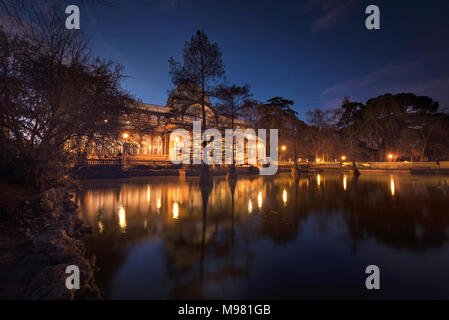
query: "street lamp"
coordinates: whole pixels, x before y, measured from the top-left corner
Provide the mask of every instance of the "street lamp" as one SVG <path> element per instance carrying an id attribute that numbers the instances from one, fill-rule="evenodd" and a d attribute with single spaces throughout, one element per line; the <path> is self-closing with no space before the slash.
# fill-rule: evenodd
<path id="1" fill-rule="evenodd" d="M 129 138 L 129 134 L 126 132 L 125 131 L 122 135 L 123 139 L 125 139 L 125 141 L 122 146 L 123 146 L 123 155 L 125 159 L 126 157 L 126 150 L 125 143 L 127 143 L 127 139 Z"/>

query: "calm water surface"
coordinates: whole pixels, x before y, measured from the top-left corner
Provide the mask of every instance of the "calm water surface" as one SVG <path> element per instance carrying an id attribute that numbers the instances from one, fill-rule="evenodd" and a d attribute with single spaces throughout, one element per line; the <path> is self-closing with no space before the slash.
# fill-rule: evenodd
<path id="1" fill-rule="evenodd" d="M 372 298 L 449 298 L 449 192 L 438 188 L 444 177 L 421 177 L 405 175 L 363 175 L 358 179 L 338 174 L 305 175 L 295 180 L 285 175 L 270 177 L 240 177 L 235 186 L 218 177 L 212 190 L 200 190 L 197 179 L 182 181 L 175 177 L 93 181 L 84 183 L 82 192 L 76 194 L 80 215 L 94 230 L 88 241 L 88 253 L 97 255 L 98 280 L 105 297 L 112 299 L 229 299 Z M 371 264 L 379 265 L 381 272 L 381 290 L 374 292 L 365 289 L 365 267 Z"/>

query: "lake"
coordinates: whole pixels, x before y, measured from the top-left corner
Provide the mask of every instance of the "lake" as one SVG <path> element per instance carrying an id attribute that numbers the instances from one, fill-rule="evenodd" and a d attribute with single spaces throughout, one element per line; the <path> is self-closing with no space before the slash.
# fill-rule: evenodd
<path id="1" fill-rule="evenodd" d="M 97 280 L 105 298 L 110 299 L 353 299 L 370 299 L 449 298 L 449 192 L 438 188 L 443 182 L 444 177 L 430 176 L 363 174 L 356 180 L 350 175 L 324 173 L 305 175 L 296 180 L 285 174 L 273 176 L 240 176 L 236 184 L 229 184 L 225 178 L 215 178 L 212 190 L 200 190 L 197 178 L 157 177 L 82 182 L 82 190 L 74 196 L 85 224 L 93 226 L 93 233 L 87 237 L 88 254 L 96 254 L 98 270 Z M 365 286 L 365 270 L 368 265 L 377 265 L 380 269 L 380 290 L 367 290 Z"/>

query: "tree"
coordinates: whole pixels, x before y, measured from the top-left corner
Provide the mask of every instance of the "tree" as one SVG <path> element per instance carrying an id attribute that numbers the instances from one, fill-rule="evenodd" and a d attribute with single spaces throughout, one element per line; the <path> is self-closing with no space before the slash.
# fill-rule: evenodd
<path id="1" fill-rule="evenodd" d="M 260 110 L 262 109 L 263 103 L 260 101 L 253 99 L 247 99 L 244 105 L 241 109 L 241 113 L 242 119 L 244 119 L 248 124 L 254 128 L 263 128 L 260 126 L 261 122 L 261 118 L 262 116 Z"/>
<path id="2" fill-rule="evenodd" d="M 41 32 L 35 32 L 32 40 L 29 35 L 20 34 L 12 35 L 0 30 L 0 124 L 3 134 L 0 143 L 4 152 L 1 165 L 3 172 L 9 175 L 17 174 L 26 182 L 40 188 L 60 182 L 66 172 L 68 160 L 75 155 L 83 155 L 88 147 L 95 142 L 106 142 L 117 136 L 124 107 L 133 101 L 120 86 L 123 76 L 123 68 L 115 63 L 90 56 L 86 51 L 84 42 L 78 34 L 62 28 L 55 28 L 61 21 L 59 16 L 52 10 L 41 17 Z"/>
<path id="3" fill-rule="evenodd" d="M 350 143 L 352 157 L 356 148 L 366 150 L 376 159 L 381 160 L 385 159 L 387 153 L 392 152 L 398 154 L 400 149 L 409 151 L 405 155 L 413 158 L 419 153 L 419 159 L 423 161 L 429 143 L 433 135 L 437 133 L 440 127 L 439 104 L 431 98 L 409 93 L 405 94 L 387 94 L 367 100 L 366 104 L 358 102 L 352 102 L 347 99 L 343 101 L 340 120 L 337 126 L 342 137 Z"/>
<path id="4" fill-rule="evenodd" d="M 172 56 L 169 60 L 169 73 L 172 79 L 173 84 L 177 86 L 186 81 L 192 81 L 201 88 L 201 101 L 202 111 L 203 129 L 206 130 L 207 126 L 205 108 L 205 104 L 206 90 L 212 81 L 222 77 L 224 74 L 224 66 L 222 60 L 222 53 L 217 44 L 218 43 L 210 43 L 207 35 L 202 31 L 198 30 L 195 35 L 191 37 L 190 41 L 186 41 L 183 51 L 183 64 L 176 62 Z"/>
<path id="5" fill-rule="evenodd" d="M 319 109 L 315 109 L 315 110 L 307 112 L 307 120 L 311 127 L 309 127 L 309 136 L 311 140 L 313 148 L 315 158 L 322 158 L 323 161 L 328 160 L 336 156 L 335 150 L 336 151 L 335 147 L 337 143 L 338 138 L 335 132 L 335 128 L 336 124 L 335 122 L 334 111 L 331 110 L 325 111 Z"/>
<path id="6" fill-rule="evenodd" d="M 191 37 L 190 41 L 186 41 L 183 51 L 183 64 L 176 62 L 172 56 L 169 60 L 170 73 L 173 84 L 177 86 L 187 81 L 192 81 L 201 88 L 201 104 L 202 110 L 203 130 L 207 129 L 205 105 L 206 90 L 213 80 L 220 78 L 224 75 L 224 66 L 222 60 L 222 53 L 217 44 L 218 43 L 210 43 L 208 38 L 205 32 L 198 30 L 195 35 Z M 200 178 L 200 184 L 208 185 L 212 185 L 213 181 L 207 165 L 203 162 Z"/>
<path id="7" fill-rule="evenodd" d="M 272 128 L 278 128 L 281 141 L 285 142 L 286 144 L 290 143 L 292 147 L 295 159 L 297 159 L 296 145 L 296 141 L 295 141 L 298 128 L 297 116 L 297 112 L 292 109 L 293 104 L 294 106 L 294 101 L 286 99 L 282 97 L 275 97 L 268 100 L 264 107 L 264 114 L 262 118 L 264 123 L 269 125 Z M 291 148 L 288 148 L 288 149 L 290 153 Z"/>
<path id="8" fill-rule="evenodd" d="M 246 106 L 248 99 L 252 96 L 249 92 L 249 87 L 248 83 L 243 86 L 236 86 L 235 84 L 228 86 L 221 84 L 214 90 L 213 96 L 219 100 L 216 107 L 220 114 L 226 117 L 231 120 L 231 129 L 234 129 L 234 120 L 243 116 L 243 110 Z"/>
<path id="9" fill-rule="evenodd" d="M 344 147 L 343 153 L 348 153 L 350 156 L 350 160 L 354 161 L 357 160 L 359 152 L 358 145 L 359 140 L 358 139 L 361 131 L 362 115 L 363 104 L 358 102 L 351 102 L 350 97 L 345 97 L 342 102 L 341 109 L 337 111 L 337 116 L 339 119 L 336 125 L 338 131 L 342 140 Z"/>
<path id="10" fill-rule="evenodd" d="M 234 125 L 235 119 L 242 117 L 242 111 L 251 96 L 249 92 L 249 85 L 247 84 L 241 87 L 234 84 L 229 86 L 222 84 L 215 89 L 213 96 L 217 98 L 218 102 L 216 106 L 219 112 L 224 116 L 226 120 L 231 118 L 231 129 L 234 130 Z M 233 165 L 229 168 L 228 173 L 228 177 L 234 178 L 237 176 L 235 168 L 235 149 L 234 145 L 235 143 L 233 138 L 231 153 L 232 151 L 233 158 Z M 225 128 L 227 125 L 225 122 Z"/>

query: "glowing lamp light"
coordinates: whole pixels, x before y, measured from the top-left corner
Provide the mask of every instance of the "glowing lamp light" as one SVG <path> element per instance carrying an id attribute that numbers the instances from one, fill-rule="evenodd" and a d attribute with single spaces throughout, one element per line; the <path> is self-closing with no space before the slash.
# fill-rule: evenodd
<path id="1" fill-rule="evenodd" d="M 346 156 L 343 155 L 341 158 L 342 161 L 345 161 L 346 160 Z"/>
<path id="2" fill-rule="evenodd" d="M 286 146 L 285 145 L 281 147 L 282 151 L 286 151 Z"/>
<path id="3" fill-rule="evenodd" d="M 393 154 L 389 154 L 388 157 L 391 161 L 393 158 Z"/>
<path id="4" fill-rule="evenodd" d="M 318 158 L 317 157 L 316 162 L 320 163 L 318 162 L 321 162 L 321 160 L 322 159 Z"/>
<path id="5" fill-rule="evenodd" d="M 129 138 L 129 134 L 127 133 L 123 133 L 123 137 L 124 139 L 128 139 Z"/>

